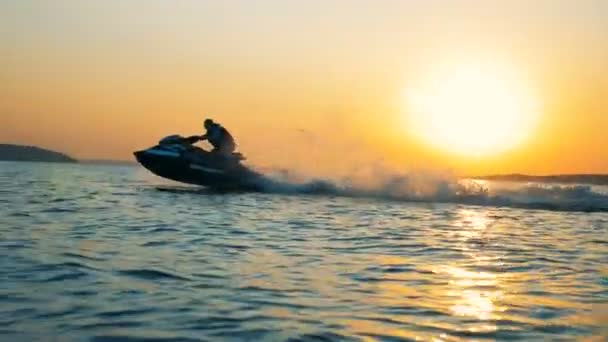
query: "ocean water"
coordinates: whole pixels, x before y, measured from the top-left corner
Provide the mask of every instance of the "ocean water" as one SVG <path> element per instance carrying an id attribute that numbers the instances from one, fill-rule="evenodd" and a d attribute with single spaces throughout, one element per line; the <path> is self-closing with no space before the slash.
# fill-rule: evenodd
<path id="1" fill-rule="evenodd" d="M 386 341 L 423 341 L 500 340 L 561 341 L 578 340 L 605 341 L 608 337 L 608 221 L 606 189 L 593 187 L 530 187 L 502 190 L 496 196 L 426 197 L 421 201 L 384 192 L 319 190 L 315 192 L 245 193 L 219 194 L 167 183 L 134 166 L 74 165 L 0 162 L 0 341 L 8 341 Z"/>

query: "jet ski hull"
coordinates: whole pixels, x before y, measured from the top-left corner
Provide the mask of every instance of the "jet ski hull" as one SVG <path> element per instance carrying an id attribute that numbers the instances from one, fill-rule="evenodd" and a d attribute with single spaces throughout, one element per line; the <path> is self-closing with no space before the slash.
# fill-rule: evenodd
<path id="1" fill-rule="evenodd" d="M 221 156 L 198 149 L 196 153 L 176 146 L 166 146 L 158 145 L 148 149 L 134 152 L 135 159 L 145 168 L 156 175 L 174 181 L 222 190 L 247 190 L 254 191 L 259 190 L 261 176 L 236 161 L 230 161 Z"/>

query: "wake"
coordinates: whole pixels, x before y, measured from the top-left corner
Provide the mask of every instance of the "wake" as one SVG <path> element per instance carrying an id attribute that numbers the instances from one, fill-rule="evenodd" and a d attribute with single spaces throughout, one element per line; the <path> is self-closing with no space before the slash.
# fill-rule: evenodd
<path id="1" fill-rule="evenodd" d="M 473 180 L 461 180 L 429 175 L 389 175 L 373 181 L 362 181 L 350 178 L 335 181 L 322 179 L 305 181 L 296 181 L 283 177 L 266 177 L 260 181 L 259 187 L 263 193 L 302 195 L 321 195 L 378 199 L 396 201 L 430 203 L 448 203 L 470 205 L 505 207 L 574 212 L 608 212 L 608 192 L 595 191 L 590 185 L 562 185 L 535 183 L 524 183 L 514 186 L 502 187 L 498 184 L 490 187 L 487 183 Z"/>

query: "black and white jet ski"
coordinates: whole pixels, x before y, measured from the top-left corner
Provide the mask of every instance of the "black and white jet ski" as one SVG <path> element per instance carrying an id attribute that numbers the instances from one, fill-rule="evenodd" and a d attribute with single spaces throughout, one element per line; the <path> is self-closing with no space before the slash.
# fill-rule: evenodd
<path id="1" fill-rule="evenodd" d="M 161 177 L 180 182 L 208 187 L 220 190 L 259 190 L 261 175 L 243 165 L 241 161 L 245 159 L 239 152 L 228 156 L 206 151 L 196 146 L 187 138 L 177 135 L 170 135 L 160 140 L 158 144 L 150 148 L 134 152 L 135 157 L 140 164 L 153 173 Z"/>

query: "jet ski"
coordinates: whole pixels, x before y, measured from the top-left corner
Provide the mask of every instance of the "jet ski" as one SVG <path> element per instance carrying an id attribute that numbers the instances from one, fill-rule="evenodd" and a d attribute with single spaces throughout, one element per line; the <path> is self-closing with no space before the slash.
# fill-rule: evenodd
<path id="1" fill-rule="evenodd" d="M 258 191 L 261 184 L 262 176 L 240 163 L 246 158 L 238 152 L 231 155 L 224 155 L 207 151 L 193 145 L 194 141 L 179 135 L 170 135 L 160 140 L 158 144 L 147 149 L 134 152 L 135 159 L 145 168 L 154 174 L 164 178 L 184 183 L 202 186 L 219 190 L 247 190 Z"/>

